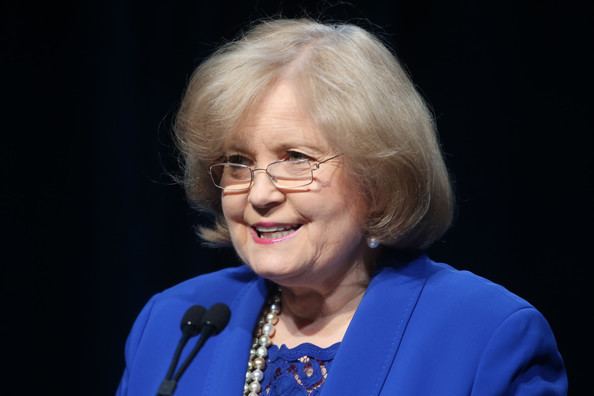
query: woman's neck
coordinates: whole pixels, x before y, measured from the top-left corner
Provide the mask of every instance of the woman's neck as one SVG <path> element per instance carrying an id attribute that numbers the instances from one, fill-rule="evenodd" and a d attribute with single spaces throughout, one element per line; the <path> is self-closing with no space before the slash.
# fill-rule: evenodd
<path id="1" fill-rule="evenodd" d="M 326 347 L 341 341 L 369 283 L 369 274 L 364 266 L 355 266 L 343 277 L 339 283 L 330 287 L 301 287 L 297 288 L 283 287 L 281 298 L 281 311 L 280 320 L 276 327 L 276 334 L 273 340 L 277 345 L 284 344 L 291 347 L 307 342 L 315 344 L 321 347 Z"/>

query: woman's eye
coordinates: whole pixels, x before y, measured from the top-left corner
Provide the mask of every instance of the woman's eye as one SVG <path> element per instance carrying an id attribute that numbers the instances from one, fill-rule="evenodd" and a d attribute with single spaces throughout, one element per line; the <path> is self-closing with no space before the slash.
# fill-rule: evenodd
<path id="1" fill-rule="evenodd" d="M 288 151 L 287 153 L 286 160 L 291 161 L 314 160 L 313 159 L 313 158 L 303 153 L 295 151 Z"/>
<path id="2" fill-rule="evenodd" d="M 247 165 L 251 165 L 251 161 L 246 157 L 238 154 L 233 154 L 235 155 L 231 155 L 227 156 L 227 162 L 237 164 Z"/>

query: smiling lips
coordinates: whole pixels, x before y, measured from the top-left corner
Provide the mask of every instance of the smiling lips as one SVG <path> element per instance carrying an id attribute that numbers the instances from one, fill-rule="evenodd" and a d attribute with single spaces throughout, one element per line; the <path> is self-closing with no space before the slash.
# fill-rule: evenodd
<path id="1" fill-rule="evenodd" d="M 298 230 L 301 226 L 301 224 L 289 224 L 267 223 L 256 223 L 251 228 L 252 232 L 251 233 L 255 242 L 259 244 L 270 244 L 280 242 L 291 238 L 296 235 Z"/>

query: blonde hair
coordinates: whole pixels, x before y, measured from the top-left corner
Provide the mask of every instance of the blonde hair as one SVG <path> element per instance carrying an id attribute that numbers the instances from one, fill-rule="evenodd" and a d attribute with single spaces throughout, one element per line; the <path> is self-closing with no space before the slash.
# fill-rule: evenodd
<path id="1" fill-rule="evenodd" d="M 329 25 L 306 19 L 292 20 L 280 19 L 259 23 L 238 40 L 224 45 L 196 69 L 191 78 L 176 119 L 175 130 L 179 147 L 185 164 L 184 182 L 188 198 L 200 209 L 214 213 L 217 221 L 212 228 L 202 227 L 199 234 L 207 242 L 218 245 L 230 243 L 229 233 L 222 214 L 219 191 L 212 183 L 208 174 L 208 166 L 222 156 L 225 140 L 253 105 L 274 83 L 287 78 L 299 82 L 298 87 L 303 106 L 336 152 L 344 154 L 347 170 L 358 184 L 369 210 L 365 233 L 380 240 L 382 244 L 402 249 L 425 249 L 446 231 L 452 220 L 453 196 L 447 171 L 439 147 L 431 114 L 410 80 L 394 56 L 375 36 L 361 28 L 350 24 Z"/>

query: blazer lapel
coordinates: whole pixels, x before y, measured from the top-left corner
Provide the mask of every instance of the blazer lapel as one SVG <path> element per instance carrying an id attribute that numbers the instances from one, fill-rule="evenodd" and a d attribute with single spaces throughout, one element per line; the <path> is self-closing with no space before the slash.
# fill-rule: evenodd
<path id="1" fill-rule="evenodd" d="M 383 268 L 372 280 L 348 328 L 344 338 L 332 364 L 327 380 L 322 389 L 321 395 L 343 395 L 374 396 L 380 393 L 402 340 L 407 325 L 426 281 L 429 269 L 428 258 L 423 256 L 407 265 Z"/>
<path id="2" fill-rule="evenodd" d="M 249 353 L 253 337 L 253 331 L 268 293 L 266 282 L 259 278 L 246 286 L 230 305 L 231 317 L 228 327 L 224 330 L 225 336 L 213 338 L 211 346 L 214 350 L 209 366 L 204 387 L 200 394 L 209 396 L 216 395 L 242 395 Z"/>

